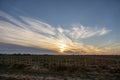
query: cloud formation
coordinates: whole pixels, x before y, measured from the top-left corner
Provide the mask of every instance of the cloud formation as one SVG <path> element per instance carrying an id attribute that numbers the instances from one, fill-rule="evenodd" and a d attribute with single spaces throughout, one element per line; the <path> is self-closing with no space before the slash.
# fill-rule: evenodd
<path id="1" fill-rule="evenodd" d="M 100 29 L 95 28 L 95 29 L 88 27 L 86 27 L 82 25 L 72 25 L 69 29 L 65 29 L 61 27 L 54 27 L 46 23 L 40 21 L 36 19 L 20 16 L 21 21 L 9 15 L 4 12 L 0 11 L 0 17 L 4 18 L 0 21 L 0 42 L 14 44 L 25 46 L 30 46 L 39 48 L 43 48 L 59 52 L 63 52 L 70 53 L 68 52 L 84 53 L 88 53 L 86 54 L 93 53 L 103 53 L 109 51 L 104 49 L 98 48 L 96 47 L 91 45 L 87 45 L 83 43 L 79 42 L 75 42 L 74 40 L 78 40 L 85 39 L 89 37 L 98 36 L 102 36 L 110 32 L 110 30 L 109 30 L 104 27 Z"/>
<path id="2" fill-rule="evenodd" d="M 73 25 L 71 29 L 69 30 L 65 30 L 66 34 L 67 32 L 69 36 L 74 39 L 79 39 L 86 38 L 94 36 L 101 36 L 106 34 L 110 32 L 110 30 L 105 29 L 107 28 L 97 29 L 96 27 L 96 29 L 88 27 L 86 27 L 82 25 Z"/>

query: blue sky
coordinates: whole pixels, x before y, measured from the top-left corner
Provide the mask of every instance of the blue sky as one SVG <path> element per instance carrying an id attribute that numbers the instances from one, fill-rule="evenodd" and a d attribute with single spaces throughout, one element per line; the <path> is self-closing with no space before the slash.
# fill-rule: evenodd
<path id="1" fill-rule="evenodd" d="M 18 0 L 1 0 L 0 3 L 0 9 L 12 14 L 14 14 L 13 15 L 18 13 L 19 15 L 30 16 L 37 18 L 48 23 L 56 26 L 61 25 L 63 25 L 65 28 L 67 24 L 68 25 L 78 23 L 83 24 L 89 26 L 94 26 L 98 25 L 103 26 L 113 27 L 113 29 L 118 26 L 120 26 L 120 22 L 119 24 L 120 18 L 120 14 L 119 16 L 120 10 L 120 1 L 118 0 L 83 0 L 59 0 L 61 1 L 57 0 L 26 0 L 22 1 Z"/>
<path id="2" fill-rule="evenodd" d="M 71 25 L 82 25 L 88 27 L 89 27 L 94 30 L 97 26 L 98 29 L 104 28 L 111 32 L 106 34 L 103 36 L 94 36 L 83 39 L 78 39 L 77 41 L 83 42 L 86 44 L 95 45 L 99 45 L 98 43 L 103 44 L 107 42 L 111 42 L 110 45 L 116 44 L 118 43 L 119 45 L 120 41 L 120 35 L 119 37 L 120 31 L 120 1 L 118 0 L 23 0 L 0 0 L 0 10 L 8 14 L 21 21 L 22 21 L 20 17 L 21 16 L 33 18 L 51 25 L 56 28 L 60 26 L 64 29 L 68 29 L 72 27 Z M 3 20 L 3 18 L 0 19 Z"/>

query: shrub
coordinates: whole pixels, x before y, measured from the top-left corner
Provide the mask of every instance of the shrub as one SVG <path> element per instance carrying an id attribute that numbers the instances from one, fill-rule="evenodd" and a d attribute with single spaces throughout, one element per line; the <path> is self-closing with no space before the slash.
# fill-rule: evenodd
<path id="1" fill-rule="evenodd" d="M 21 70 L 26 68 L 26 65 L 22 64 L 15 64 L 11 67 L 14 69 L 16 69 Z"/>

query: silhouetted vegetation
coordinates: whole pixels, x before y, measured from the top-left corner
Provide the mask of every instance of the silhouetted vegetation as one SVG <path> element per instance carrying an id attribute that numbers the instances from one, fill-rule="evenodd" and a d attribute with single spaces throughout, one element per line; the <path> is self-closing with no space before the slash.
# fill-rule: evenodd
<path id="1" fill-rule="evenodd" d="M 23 64 L 13 64 L 11 68 L 11 69 L 24 70 L 27 66 Z"/>
<path id="2" fill-rule="evenodd" d="M 72 55 L 70 56 L 64 55 L 65 56 L 61 55 L 40 55 L 0 55 L 0 80 L 59 80 L 59 78 L 63 78 L 60 80 L 75 80 L 76 78 L 88 80 L 120 80 L 120 56 L 86 56 Z M 51 78 L 53 79 L 48 79 Z M 2 75 L 3 74 L 5 75 Z"/>

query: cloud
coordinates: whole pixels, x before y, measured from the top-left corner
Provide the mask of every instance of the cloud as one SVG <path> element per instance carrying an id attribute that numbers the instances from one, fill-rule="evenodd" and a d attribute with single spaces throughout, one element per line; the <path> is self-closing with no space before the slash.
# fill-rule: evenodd
<path id="1" fill-rule="evenodd" d="M 86 27 L 82 25 L 75 25 L 69 30 L 64 31 L 67 33 L 68 33 L 69 36 L 74 39 L 81 39 L 95 36 L 101 36 L 106 34 L 109 33 L 110 30 L 108 30 L 104 28 L 100 29 L 96 29 L 88 27 Z"/>
<path id="2" fill-rule="evenodd" d="M 84 38 L 85 39 L 89 37 L 98 36 L 102 36 L 110 32 L 110 30 L 108 30 L 105 28 L 99 29 L 95 28 L 86 27 L 82 25 L 76 25 L 70 26 L 70 28 L 65 29 L 61 27 L 54 27 L 44 22 L 42 22 L 36 19 L 20 16 L 20 20 L 13 17 L 4 12 L 0 11 L 0 17 L 1 17 L 7 20 L 1 20 L 0 23 L 0 42 L 14 44 L 18 45 L 34 47 L 47 49 L 60 52 L 59 51 L 61 50 L 61 47 L 64 52 L 70 52 L 87 53 L 99 53 L 103 52 L 103 50 L 94 46 L 90 45 L 87 45 L 83 43 L 79 42 L 75 42 L 74 40 L 79 40 Z M 64 44 L 64 48 L 63 46 Z"/>
<path id="3" fill-rule="evenodd" d="M 23 21 L 27 24 L 27 27 L 28 25 L 30 29 L 34 31 L 40 33 L 38 32 L 45 33 L 52 35 L 55 35 L 54 28 L 50 25 L 46 23 L 42 22 L 38 20 L 25 17 L 21 17 Z M 34 26 L 34 27 L 33 28 L 33 26 Z"/>
<path id="4" fill-rule="evenodd" d="M 100 37 L 101 36 L 106 34 L 112 30 L 108 30 L 104 28 L 102 28 L 99 32 Z"/>

